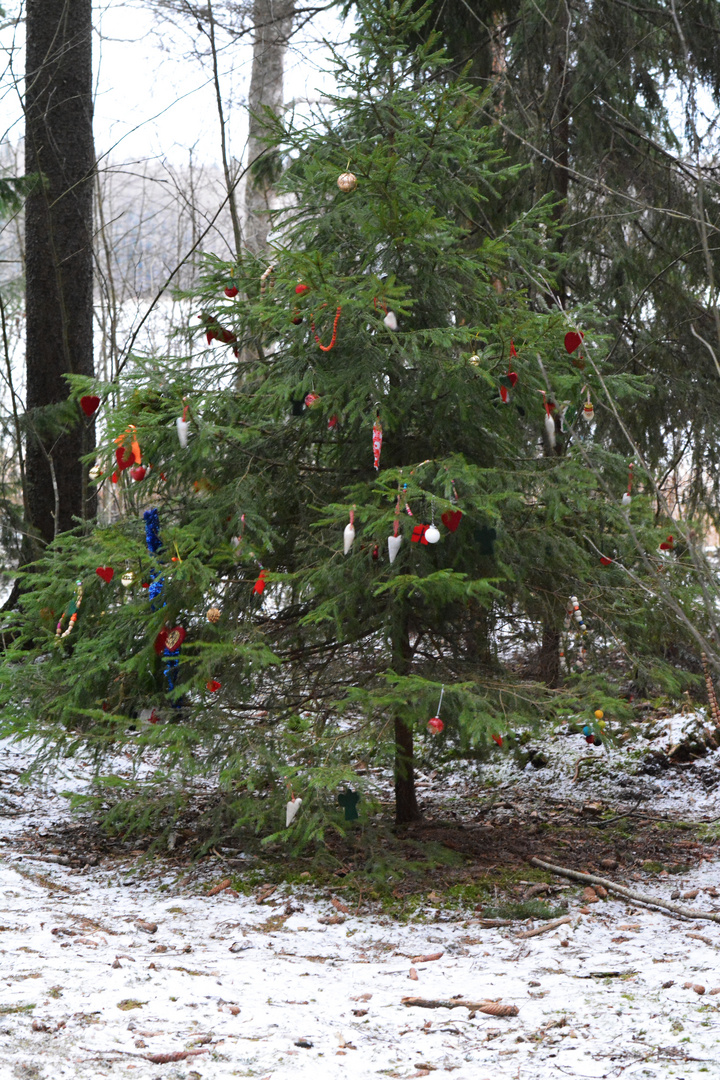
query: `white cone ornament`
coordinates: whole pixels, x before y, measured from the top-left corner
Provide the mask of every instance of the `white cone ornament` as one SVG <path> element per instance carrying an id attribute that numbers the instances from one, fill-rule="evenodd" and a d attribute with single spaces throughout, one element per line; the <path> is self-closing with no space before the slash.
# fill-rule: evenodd
<path id="1" fill-rule="evenodd" d="M 550 447 L 554 448 L 556 444 L 556 430 L 554 418 L 550 413 L 546 413 L 545 422 L 545 429 Z"/>
<path id="2" fill-rule="evenodd" d="M 390 565 L 394 562 L 402 543 L 402 535 L 390 535 L 387 540 Z"/>
<path id="3" fill-rule="evenodd" d="M 286 826 L 288 828 L 298 813 L 303 800 L 297 796 L 286 804 Z"/>
<path id="4" fill-rule="evenodd" d="M 182 449 L 187 448 L 188 438 L 188 430 L 189 426 L 187 421 L 181 417 L 178 417 L 176 422 L 178 438 Z"/>
<path id="5" fill-rule="evenodd" d="M 344 554 L 347 555 L 350 553 L 355 537 L 355 530 L 353 520 L 353 516 L 351 513 L 351 520 L 346 526 L 343 533 L 344 549 Z"/>
<path id="6" fill-rule="evenodd" d="M 428 544 L 436 544 L 440 538 L 440 533 L 436 526 L 432 523 L 426 530 L 424 536 Z"/>
<path id="7" fill-rule="evenodd" d="M 396 314 L 390 309 L 385 316 L 383 320 L 386 327 L 392 331 L 396 331 L 398 328 L 398 324 Z"/>

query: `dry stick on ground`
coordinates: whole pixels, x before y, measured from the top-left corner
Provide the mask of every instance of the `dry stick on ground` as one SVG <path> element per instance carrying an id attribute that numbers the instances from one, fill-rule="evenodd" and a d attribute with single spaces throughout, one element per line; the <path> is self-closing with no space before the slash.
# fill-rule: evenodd
<path id="1" fill-rule="evenodd" d="M 618 894 L 621 898 L 630 899 L 686 918 L 706 920 L 720 923 L 720 913 L 699 911 L 673 902 L 661 900 L 648 894 L 616 884 L 608 879 L 558 866 L 534 857 L 529 860 L 532 865 L 566 878 L 587 884 L 604 886 L 608 891 Z"/>
<path id="2" fill-rule="evenodd" d="M 475 1001 L 459 997 L 447 999 L 428 999 L 417 997 L 403 997 L 400 1002 L 407 1007 L 436 1008 L 445 1008 L 452 1009 L 458 1007 L 465 1007 L 472 1011 L 477 1011 L 494 1016 L 517 1016 L 519 1011 L 516 1005 L 503 1005 L 489 1000 Z"/>
<path id="3" fill-rule="evenodd" d="M 572 916 L 565 916 L 540 925 L 533 929 L 519 933 L 513 936 L 517 939 L 524 939 L 534 937 L 568 923 L 572 922 Z"/>

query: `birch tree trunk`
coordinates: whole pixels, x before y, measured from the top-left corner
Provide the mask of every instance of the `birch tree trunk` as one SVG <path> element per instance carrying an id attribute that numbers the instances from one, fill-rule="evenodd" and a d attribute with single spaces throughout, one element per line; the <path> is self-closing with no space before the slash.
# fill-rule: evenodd
<path id="1" fill-rule="evenodd" d="M 261 156 L 266 148 L 264 140 L 268 133 L 266 108 L 279 115 L 284 103 L 283 81 L 285 52 L 292 27 L 295 0 L 253 0 L 253 21 L 255 29 L 251 77 L 248 100 L 249 115 L 248 163 L 251 167 L 247 175 L 245 194 L 245 244 L 253 254 L 259 255 L 266 249 L 270 223 L 269 218 L 277 163 L 271 155 Z"/>
<path id="2" fill-rule="evenodd" d="M 92 127 L 92 0 L 26 0 L 25 156 L 27 173 L 38 174 L 40 179 L 26 203 L 25 249 L 27 293 L 27 502 L 32 530 L 44 543 L 75 525 L 74 519 L 94 513 L 94 500 L 87 498 L 87 474 L 79 458 L 94 447 L 94 425 L 80 421 L 79 409 L 64 411 L 61 404 L 69 396 L 65 373 L 93 375 L 93 262 L 92 211 L 95 162 Z"/>

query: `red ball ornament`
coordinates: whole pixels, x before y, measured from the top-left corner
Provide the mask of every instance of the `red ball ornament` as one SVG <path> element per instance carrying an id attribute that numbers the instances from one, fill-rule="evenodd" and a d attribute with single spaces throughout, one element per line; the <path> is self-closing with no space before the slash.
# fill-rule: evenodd
<path id="1" fill-rule="evenodd" d="M 320 395 L 314 392 L 309 392 L 305 397 L 304 401 L 306 408 L 311 408 L 316 402 L 320 400 Z"/>
<path id="2" fill-rule="evenodd" d="M 130 475 L 133 481 L 137 482 L 142 480 L 145 476 L 147 471 L 145 467 L 141 465 L 134 468 L 130 471 Z"/>
<path id="3" fill-rule="evenodd" d="M 428 730 L 435 734 L 440 734 L 444 728 L 444 722 L 437 716 L 432 718 L 428 722 Z"/>
<path id="4" fill-rule="evenodd" d="M 221 688 L 221 683 L 214 679 L 210 680 L 206 683 L 206 688 L 213 693 L 217 691 Z"/>
<path id="5" fill-rule="evenodd" d="M 603 567 L 607 567 L 607 566 L 611 565 L 612 561 L 613 560 L 608 557 L 604 555 L 600 557 L 600 562 Z"/>
<path id="6" fill-rule="evenodd" d="M 239 294 L 239 290 L 236 286 L 232 284 L 225 285 L 224 292 L 225 296 L 229 298 L 233 298 Z"/>
<path id="7" fill-rule="evenodd" d="M 295 293 L 298 295 L 302 295 L 308 291 L 309 291 L 309 286 L 305 284 L 299 283 L 295 288 Z"/>

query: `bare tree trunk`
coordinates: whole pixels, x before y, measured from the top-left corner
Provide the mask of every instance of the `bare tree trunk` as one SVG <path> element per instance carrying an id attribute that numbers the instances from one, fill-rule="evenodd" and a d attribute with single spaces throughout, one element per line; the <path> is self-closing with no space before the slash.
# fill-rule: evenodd
<path id="1" fill-rule="evenodd" d="M 417 802 L 415 786 L 413 730 L 400 716 L 396 715 L 394 722 L 395 752 L 394 779 L 396 806 L 396 824 L 400 826 L 420 819 L 421 815 Z M 411 653 L 407 623 L 407 615 L 403 620 L 402 629 L 393 649 L 393 668 L 397 674 L 406 674 L 410 667 Z"/>
<path id="2" fill-rule="evenodd" d="M 90 516 L 94 511 L 94 498 L 88 495 L 87 470 L 83 470 L 79 458 L 94 447 L 94 426 L 52 408 L 68 398 L 65 373 L 93 375 L 93 281 L 92 206 L 95 163 L 92 129 L 92 0 L 26 0 L 26 81 L 25 94 L 26 172 L 38 174 L 41 179 L 27 200 L 25 242 L 27 293 L 27 398 L 28 420 L 26 462 L 28 507 L 32 529 L 45 542 L 75 525 L 74 518 Z"/>
<path id="3" fill-rule="evenodd" d="M 253 20 L 255 31 L 251 77 L 248 100 L 249 115 L 248 165 L 252 166 L 248 172 L 245 191 L 245 239 L 247 248 L 254 254 L 259 255 L 266 249 L 269 230 L 269 211 L 271 207 L 276 165 L 275 159 L 269 155 L 261 156 L 266 148 L 264 140 L 269 132 L 265 110 L 270 109 L 276 116 L 281 112 L 284 102 L 283 88 L 284 56 L 293 21 L 294 0 L 253 0 Z"/>

